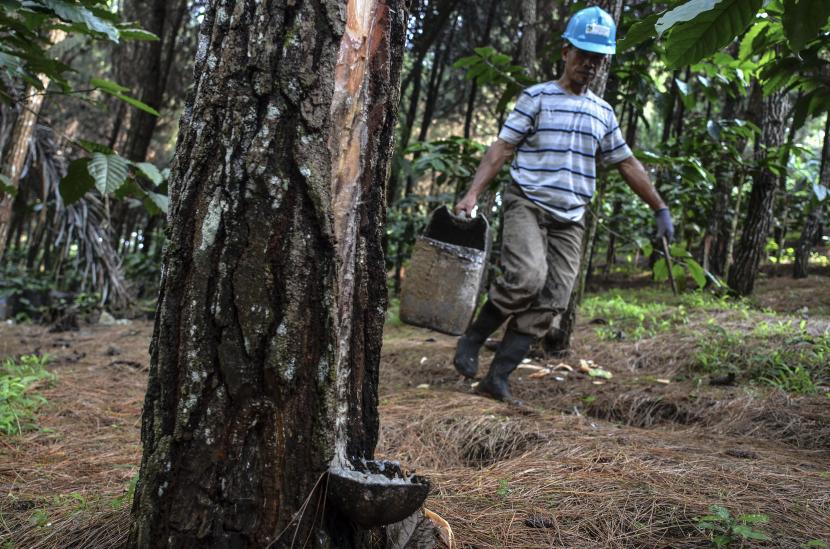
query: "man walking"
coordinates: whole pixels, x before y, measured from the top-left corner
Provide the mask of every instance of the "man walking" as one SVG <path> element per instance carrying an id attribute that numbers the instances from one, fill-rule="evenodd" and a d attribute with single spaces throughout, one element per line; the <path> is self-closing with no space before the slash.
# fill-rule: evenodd
<path id="1" fill-rule="evenodd" d="M 579 268 L 585 209 L 594 194 L 597 156 L 606 164 L 614 164 L 633 191 L 655 211 L 659 238 L 673 236 L 672 221 L 667 207 L 651 184 L 647 173 L 625 142 L 612 108 L 587 88 L 606 57 L 615 52 L 616 26 L 611 16 L 597 6 L 577 12 L 569 22 L 563 37 L 564 72 L 558 80 L 532 86 L 521 93 L 496 142 L 490 147 L 479 165 L 470 189 L 455 207 L 455 212 L 470 215 L 480 194 L 512 156 L 510 171 L 513 181 L 503 196 L 504 216 L 502 260 L 503 275 L 493 283 L 487 300 L 478 316 L 458 342 L 454 363 L 458 372 L 469 378 L 475 377 L 478 369 L 478 353 L 486 338 L 509 318 L 509 324 L 487 375 L 475 389 L 480 393 L 499 400 L 513 401 L 508 384 L 508 376 L 525 357 L 534 339 L 545 334 L 555 316 L 566 309 Z"/>

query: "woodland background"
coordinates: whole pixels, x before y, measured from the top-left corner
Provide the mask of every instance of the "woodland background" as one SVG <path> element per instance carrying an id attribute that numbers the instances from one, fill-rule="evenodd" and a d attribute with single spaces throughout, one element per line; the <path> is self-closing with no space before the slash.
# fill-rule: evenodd
<path id="1" fill-rule="evenodd" d="M 676 236 L 671 248 L 680 294 L 669 291 L 667 262 L 653 240 L 654 216 L 626 187 L 614 169 L 603 171 L 589 214 L 580 282 L 569 311 L 515 376 L 515 391 L 534 412 L 525 415 L 476 396 L 451 370 L 455 338 L 400 323 L 398 306 L 415 242 L 435 208 L 456 203 L 522 87 L 557 77 L 562 34 L 569 15 L 589 4 L 564 0 L 413 0 L 409 4 L 395 145 L 386 181 L 384 243 L 388 296 L 379 384 L 381 425 L 377 453 L 416 467 L 434 481 L 428 505 L 451 523 L 459 547 L 827 547 L 830 542 L 830 413 L 830 236 L 828 230 L 830 163 L 830 5 L 824 0 L 598 1 L 619 18 L 618 49 L 596 86 L 614 109 L 628 143 L 647 168 L 675 219 Z M 194 62 L 208 2 L 197 0 L 0 0 L 0 346 L 0 541 L 10 547 L 122 546 L 126 540 L 140 457 L 139 426 L 148 375 L 148 346 L 159 293 L 163 254 L 170 237 L 168 187 L 187 96 L 193 92 Z M 487 278 L 498 276 L 501 192 L 510 176 L 505 169 L 478 204 L 492 224 L 493 246 Z"/>

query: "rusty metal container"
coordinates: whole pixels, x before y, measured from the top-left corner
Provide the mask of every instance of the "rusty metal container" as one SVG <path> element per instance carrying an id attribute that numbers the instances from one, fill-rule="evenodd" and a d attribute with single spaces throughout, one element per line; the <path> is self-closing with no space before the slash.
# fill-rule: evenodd
<path id="1" fill-rule="evenodd" d="M 454 215 L 445 205 L 433 211 L 424 234 L 417 239 L 401 290 L 400 317 L 403 322 L 454 335 L 461 335 L 469 324 L 476 308 L 479 293 L 485 277 L 490 249 L 490 229 L 487 220 L 482 216 L 470 219 Z"/>

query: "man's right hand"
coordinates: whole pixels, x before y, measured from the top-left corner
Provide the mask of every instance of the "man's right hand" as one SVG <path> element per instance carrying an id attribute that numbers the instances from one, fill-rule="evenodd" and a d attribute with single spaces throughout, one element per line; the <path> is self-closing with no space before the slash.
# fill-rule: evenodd
<path id="1" fill-rule="evenodd" d="M 463 197 L 463 199 L 456 204 L 454 210 L 456 215 L 462 215 L 468 218 L 472 216 L 472 212 L 476 205 L 477 200 L 475 196 L 471 196 L 469 193 Z"/>

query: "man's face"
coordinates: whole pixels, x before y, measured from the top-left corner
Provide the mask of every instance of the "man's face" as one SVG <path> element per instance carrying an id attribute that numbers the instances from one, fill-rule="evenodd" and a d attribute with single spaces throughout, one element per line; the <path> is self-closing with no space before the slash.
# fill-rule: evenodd
<path id="1" fill-rule="evenodd" d="M 605 55 L 581 50 L 569 43 L 565 43 L 562 50 L 562 54 L 565 65 L 565 72 L 567 76 L 571 81 L 580 86 L 587 86 L 594 77 L 601 66 L 606 56 Z"/>

